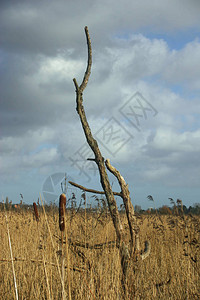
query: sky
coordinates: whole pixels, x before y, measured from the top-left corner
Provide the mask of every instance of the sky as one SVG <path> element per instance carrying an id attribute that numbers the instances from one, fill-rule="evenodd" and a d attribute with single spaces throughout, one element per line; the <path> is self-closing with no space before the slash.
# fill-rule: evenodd
<path id="1" fill-rule="evenodd" d="M 85 110 L 92 132 L 98 143 L 103 156 L 110 159 L 112 165 L 118 169 L 128 184 L 133 205 L 140 205 L 145 209 L 153 205 L 147 198 L 148 194 L 153 196 L 157 208 L 171 203 L 168 198 L 181 199 L 184 205 L 189 206 L 200 202 L 200 117 L 200 2 L 196 0 L 151 0 L 130 0 L 76 1 L 62 0 L 8 1 L 0 1 L 0 190 L 2 199 L 8 198 L 14 203 L 19 203 L 22 194 L 24 203 L 32 204 L 41 195 L 47 203 L 55 202 L 61 192 L 61 184 L 66 173 L 68 179 L 86 187 L 102 190 L 95 163 L 86 161 L 94 156 L 86 142 L 76 109 L 74 78 L 81 84 L 87 64 L 87 48 L 84 27 L 88 26 L 92 44 L 93 60 L 91 76 L 83 96 Z M 121 191 L 115 178 L 108 174 L 114 191 Z M 79 197 L 79 191 L 67 184 L 67 197 L 73 192 Z M 94 204 L 91 195 L 87 194 L 88 203 Z M 121 205 L 121 199 L 117 199 L 117 203 Z"/>

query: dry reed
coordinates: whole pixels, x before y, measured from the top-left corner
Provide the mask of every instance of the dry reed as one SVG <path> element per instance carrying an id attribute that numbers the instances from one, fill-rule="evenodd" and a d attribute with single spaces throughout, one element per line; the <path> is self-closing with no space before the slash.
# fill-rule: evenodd
<path id="1" fill-rule="evenodd" d="M 5 215 L 6 221 L 7 230 L 9 245 L 11 259 L 12 265 L 13 278 L 14 282 L 15 292 L 15 296 L 16 300 L 18 300 L 18 293 L 17 284 L 15 272 L 14 261 L 13 257 L 12 248 L 10 233 L 8 219 L 5 205 L 4 200 L 5 199 L 1 199 L 3 200 Z"/>
<path id="2" fill-rule="evenodd" d="M 128 285 L 129 299 L 169 299 L 178 300 L 182 299 L 195 300 L 200 299 L 200 221 L 200 216 L 186 216 L 185 220 L 180 216 L 169 215 L 171 216 L 139 215 L 138 220 L 141 236 L 141 246 L 148 239 L 151 243 L 151 254 L 146 260 L 138 262 L 138 269 L 134 263 L 129 272 Z M 69 228 L 65 222 L 68 236 L 70 270 L 71 278 L 71 298 L 75 300 L 92 299 L 106 300 L 119 299 L 121 292 L 121 280 L 119 252 L 115 245 L 115 233 L 110 216 L 102 216 L 97 223 L 98 213 L 87 210 L 87 232 L 85 232 L 85 210 L 79 211 L 70 224 Z M 23 215 L 17 211 L 11 211 L 7 214 L 12 242 L 13 257 L 18 287 L 19 299 L 48 299 L 48 292 L 43 265 L 44 261 L 48 272 L 49 283 L 52 299 L 61 300 L 61 290 L 60 286 L 61 280 L 56 261 L 57 252 L 60 242 L 58 209 L 54 209 L 46 211 L 48 222 L 51 232 L 51 237 L 45 222 L 45 216 L 41 211 L 39 226 L 42 235 L 43 249 L 38 249 L 38 245 L 35 241 L 35 235 L 31 235 L 36 229 L 36 222 L 32 217 L 32 212 L 27 210 Z M 0 213 L 0 234 L 1 238 L 0 265 L 0 300 L 14 299 L 14 288 L 9 247 L 4 212 Z M 66 273 L 65 283 L 66 299 L 68 299 L 67 256 L 66 256 L 64 268 Z M 121 215 L 123 225 L 128 226 L 126 218 Z M 45 261 L 40 256 L 44 249 Z M 67 218 L 70 212 L 66 211 Z M 187 231 L 184 223 L 187 222 Z M 51 243 L 53 239 L 54 249 Z M 85 249 L 85 238 L 87 242 Z"/>

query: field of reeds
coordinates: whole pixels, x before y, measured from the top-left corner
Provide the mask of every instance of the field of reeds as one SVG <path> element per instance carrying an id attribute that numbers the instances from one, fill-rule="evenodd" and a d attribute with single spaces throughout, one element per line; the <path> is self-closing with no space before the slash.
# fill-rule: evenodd
<path id="1" fill-rule="evenodd" d="M 83 210 L 76 213 L 70 210 L 66 210 L 66 225 L 63 237 L 59 228 L 59 220 L 58 207 L 44 211 L 40 206 L 39 213 L 39 220 L 37 220 L 32 210 L 9 210 L 0 212 L 0 232 L 1 240 L 0 263 L 0 299 L 4 300 L 15 299 L 63 299 L 118 299 L 122 299 L 121 278 L 121 268 L 118 250 L 115 245 L 115 231 L 109 214 Z M 151 252 L 147 259 L 133 263 L 129 269 L 128 284 L 128 299 L 200 299 L 200 217 L 189 215 L 183 216 L 168 215 L 137 215 L 140 232 L 141 249 L 144 245 L 144 241 L 149 240 L 151 244 Z M 128 229 L 125 216 L 121 213 L 121 218 L 124 224 Z M 127 240 L 129 238 L 127 228 Z"/>

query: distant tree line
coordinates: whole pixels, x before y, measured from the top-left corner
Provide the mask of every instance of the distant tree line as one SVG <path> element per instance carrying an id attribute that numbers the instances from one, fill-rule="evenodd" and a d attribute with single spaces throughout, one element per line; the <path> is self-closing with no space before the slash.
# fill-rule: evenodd
<path id="1" fill-rule="evenodd" d="M 176 202 L 171 198 L 169 198 L 172 205 L 172 207 L 165 205 L 161 206 L 163 207 L 156 208 L 154 202 L 154 207 L 150 207 L 146 210 L 142 209 L 140 205 L 135 204 L 135 212 L 139 214 L 149 214 L 172 215 L 178 215 L 185 214 L 185 215 L 189 214 L 200 215 L 200 203 L 196 203 L 192 206 L 186 207 L 179 198 Z M 80 212 L 86 209 L 89 212 L 100 212 L 107 211 L 107 207 L 105 199 L 102 197 L 93 196 L 95 201 L 94 205 L 88 204 L 86 205 L 84 192 L 81 196 L 81 200 L 78 202 L 75 196 L 72 192 L 72 197 L 68 199 L 67 210 L 80 211 Z M 18 204 L 13 204 L 6 196 L 6 203 L 0 202 L 0 211 L 4 210 L 4 204 L 7 211 L 8 210 L 12 210 L 17 211 L 22 210 L 24 211 L 32 209 L 32 204 L 28 204 L 24 203 L 21 198 Z M 58 208 L 55 203 L 50 203 L 49 205 L 45 204 L 46 211 L 52 211 L 52 210 L 56 211 Z M 124 206 L 121 204 L 119 210 L 122 214 L 124 211 Z M 37 203 L 39 209 L 40 206 L 40 202 L 38 198 Z M 149 201 L 154 201 L 153 199 Z"/>
<path id="2" fill-rule="evenodd" d="M 141 206 L 139 205 L 135 205 L 135 212 L 138 213 L 152 214 L 171 215 L 178 215 L 185 214 L 185 215 L 189 214 L 200 215 L 200 203 L 196 203 L 191 206 L 187 207 L 184 205 L 178 205 L 171 207 L 164 205 L 161 207 L 160 207 L 157 209 L 151 207 L 146 210 L 141 209 Z"/>

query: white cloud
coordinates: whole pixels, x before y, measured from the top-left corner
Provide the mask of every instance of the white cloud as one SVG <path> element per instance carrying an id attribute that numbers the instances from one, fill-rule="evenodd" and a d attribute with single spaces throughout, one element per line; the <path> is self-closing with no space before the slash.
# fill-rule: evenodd
<path id="1" fill-rule="evenodd" d="M 160 73 L 166 63 L 167 57 L 169 54 L 169 50 L 166 42 L 162 40 L 155 39 L 151 40 L 147 38 L 140 34 L 141 35 L 133 35 L 127 39 L 122 39 L 117 41 L 117 47 L 109 49 L 110 55 L 112 60 L 114 61 L 113 72 L 115 74 L 121 75 L 121 77 L 131 77 L 131 80 L 154 75 Z"/>
<path id="2" fill-rule="evenodd" d="M 32 154 L 24 155 L 22 159 L 22 165 L 26 167 L 27 168 L 41 168 L 44 166 L 52 163 L 55 164 L 59 158 L 59 155 L 56 148 L 45 148 L 47 149 L 42 149 L 42 150 L 36 153 Z"/>
<path id="3" fill-rule="evenodd" d="M 144 179 L 150 181 L 150 182 L 154 182 L 159 181 L 167 177 L 171 176 L 172 170 L 172 168 L 165 165 L 159 165 L 155 170 L 152 166 L 152 168 L 148 170 L 144 170 L 142 175 Z"/>
<path id="4" fill-rule="evenodd" d="M 83 61 L 79 60 L 74 60 L 69 57 L 65 58 L 60 55 L 56 56 L 58 57 L 48 57 L 43 59 L 40 67 L 37 73 L 37 77 L 38 77 L 41 84 L 44 82 L 48 82 L 49 83 L 56 79 L 57 81 L 62 80 L 68 80 L 71 82 L 74 75 L 77 74 L 82 74 L 84 71 L 85 64 Z"/>
<path id="5" fill-rule="evenodd" d="M 198 187 L 200 178 L 199 176 L 200 172 L 199 156 L 200 146 L 200 131 L 199 129 L 193 132 L 185 132 L 179 133 L 172 129 L 168 128 L 158 128 L 155 134 L 150 137 L 146 144 L 142 148 L 142 150 L 140 162 L 143 161 L 143 165 L 146 168 L 142 168 L 140 175 L 145 180 L 155 182 L 159 182 L 165 185 L 172 186 L 179 186 L 183 187 L 190 186 L 194 186 Z"/>
<path id="6" fill-rule="evenodd" d="M 93 63 L 91 77 L 84 93 L 84 104 L 89 123 L 94 134 L 112 117 L 116 118 L 134 137 L 113 156 L 101 146 L 103 154 L 110 159 L 114 166 L 123 171 L 122 175 L 132 180 L 132 176 L 142 182 L 162 184 L 170 186 L 199 186 L 199 180 L 199 124 L 200 104 L 199 100 L 200 56 L 200 44 L 198 39 L 192 41 L 178 50 L 171 50 L 164 37 L 175 37 L 180 33 L 188 32 L 194 28 L 198 32 L 200 28 L 199 9 L 199 1 L 143 1 L 115 1 L 105 1 L 97 2 L 87 0 L 84 4 L 80 1 L 74 2 L 59 1 L 50 3 L 38 1 L 26 4 L 20 0 L 10 6 L 9 2 L 5 2 L 0 11 L 0 27 L 5 29 L 0 36 L 1 48 L 1 105 L 0 118 L 2 133 L 0 141 L 1 156 L 0 160 L 2 181 L 7 177 L 12 178 L 13 174 L 28 174 L 36 169 L 36 176 L 62 170 L 79 174 L 80 170 L 71 166 L 70 159 L 86 140 L 76 111 L 75 90 L 72 80 L 75 76 L 80 84 L 84 74 L 87 61 L 87 52 L 83 26 L 88 25 L 92 41 L 93 55 Z M 120 107 L 136 92 L 140 92 L 144 97 L 159 112 L 154 118 L 149 112 L 147 120 L 141 117 L 141 131 L 137 132 L 130 122 L 120 114 Z M 163 38 L 150 38 L 159 33 Z M 190 92 L 195 93 L 196 97 L 191 97 Z M 188 93 L 180 93 L 181 88 Z M 173 87 L 179 85 L 180 90 Z M 22 175 L 25 181 L 26 176 Z"/>
<path id="7" fill-rule="evenodd" d="M 190 89 L 199 90 L 200 84 L 200 44 L 198 39 L 195 40 L 187 44 L 184 48 L 179 51 L 173 51 L 169 57 L 168 62 L 170 62 L 166 66 L 165 70 L 163 73 L 164 78 L 169 81 L 169 82 L 174 84 L 178 83 L 190 88 Z"/>
<path id="8" fill-rule="evenodd" d="M 186 131 L 182 133 L 178 133 L 168 128 L 159 128 L 156 133 L 155 137 L 153 139 L 149 144 L 149 146 L 154 148 L 158 150 L 171 151 L 192 152 L 190 153 L 200 151 L 200 130 L 198 130 L 194 132 L 188 132 Z"/>

